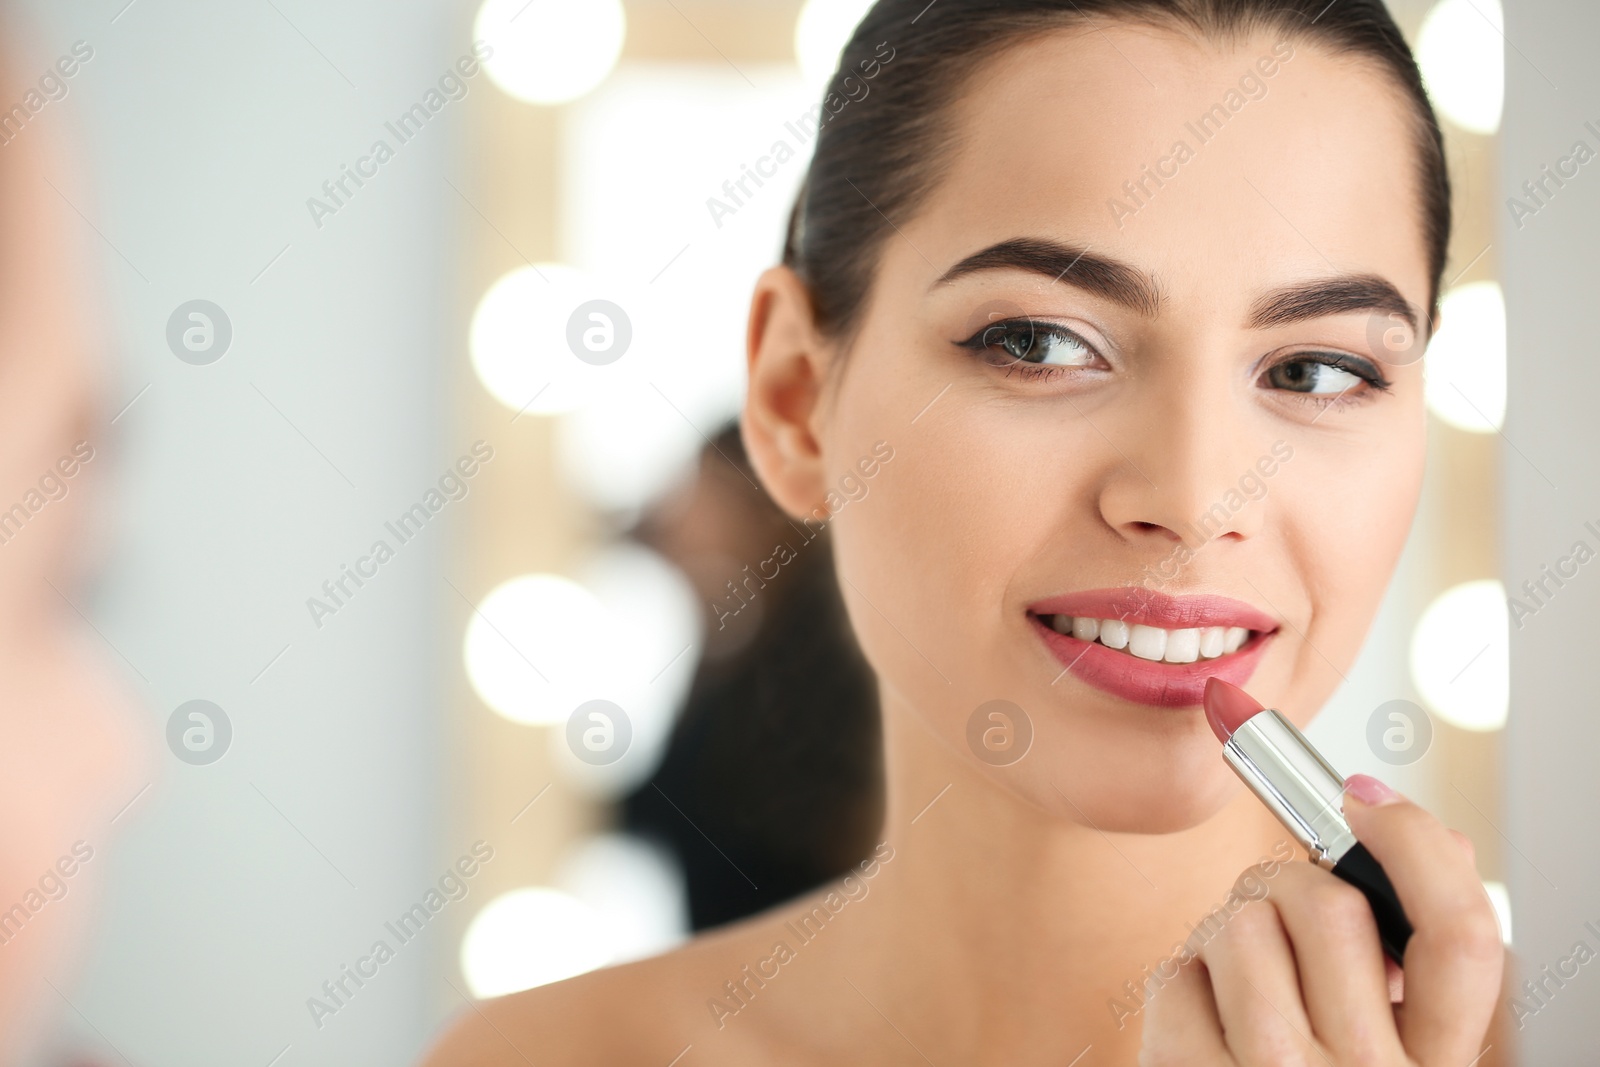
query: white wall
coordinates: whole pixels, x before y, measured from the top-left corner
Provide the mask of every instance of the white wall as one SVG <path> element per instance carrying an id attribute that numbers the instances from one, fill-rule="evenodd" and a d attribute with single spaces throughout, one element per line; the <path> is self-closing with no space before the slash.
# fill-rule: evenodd
<path id="1" fill-rule="evenodd" d="M 1600 349 L 1595 326 L 1595 293 L 1600 290 L 1600 162 L 1590 162 L 1518 230 L 1507 211 L 1501 215 L 1500 247 L 1508 309 L 1510 396 L 1503 451 L 1505 576 L 1511 593 L 1582 540 L 1600 549 L 1600 538 L 1584 528 L 1587 520 L 1600 529 L 1600 421 L 1594 414 L 1600 391 Z M 1600 870 L 1592 824 L 1600 814 L 1600 724 L 1593 671 L 1600 623 L 1600 564 L 1591 563 L 1512 634 L 1512 703 L 1507 742 L 1509 807 L 1504 824 L 1514 917 L 1515 947 L 1530 973 L 1559 963 L 1580 939 L 1600 951 L 1600 940 L 1584 923 L 1600 928 Z M 1511 195 L 1582 141 L 1600 151 L 1600 136 L 1584 127 L 1586 119 L 1600 129 L 1600 68 L 1594 61 L 1594 43 L 1600 39 L 1600 6 L 1570 0 L 1511 0 L 1506 10 L 1507 106 L 1501 140 L 1501 195 Z M 1524 1062 L 1545 1067 L 1594 1064 L 1600 1008 L 1600 964 L 1590 963 L 1552 997 L 1523 1027 Z"/>
<path id="2" fill-rule="evenodd" d="M 110 564 L 89 614 L 138 672 L 127 674 L 162 758 L 155 784 L 122 818 L 106 861 L 111 883 L 86 971 L 64 991 L 76 1010 L 63 1012 L 60 1046 L 93 1050 L 100 1061 L 202 1067 L 224 1063 L 297 1065 L 407 1062 L 432 1030 L 448 945 L 411 943 L 319 1031 L 305 1000 L 383 935 L 382 923 L 416 902 L 439 874 L 440 770 L 437 712 L 441 670 L 442 528 L 408 545 L 339 613 L 315 629 L 304 601 L 383 534 L 382 523 L 417 500 L 467 443 L 444 440 L 446 362 L 461 346 L 441 333 L 453 294 L 450 169 L 461 116 L 446 108 L 336 215 L 316 228 L 304 202 L 344 163 L 351 163 L 468 48 L 464 23 L 446 3 L 154 0 L 30 1 L 20 6 L 32 32 L 15 50 L 26 74 L 85 39 L 96 51 L 61 100 L 36 118 L 78 127 L 91 169 L 89 202 L 77 205 L 94 227 L 118 343 L 106 417 L 149 386 L 107 434 L 118 469 Z M 167 715 L 194 697 L 216 701 L 233 721 L 232 749 L 210 767 L 181 764 L 163 744 Z M 167 349 L 166 320 L 181 302 L 212 300 L 232 319 L 233 346 L 218 363 L 192 367 Z"/>

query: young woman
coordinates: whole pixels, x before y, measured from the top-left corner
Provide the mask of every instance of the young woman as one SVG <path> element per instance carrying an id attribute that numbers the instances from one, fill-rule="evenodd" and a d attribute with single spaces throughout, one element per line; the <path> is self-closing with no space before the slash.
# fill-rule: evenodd
<path id="1" fill-rule="evenodd" d="M 474 1007 L 436 1053 L 434 1064 L 1349 1064 L 1501 1064 L 1502 944 L 1466 840 L 1371 778 L 1352 779 L 1344 806 L 1355 833 L 1386 868 L 1415 927 L 1401 970 L 1386 964 L 1371 911 L 1359 892 L 1290 851 L 1287 835 L 1225 765 L 1200 705 L 1206 677 L 1220 676 L 1305 724 L 1355 658 L 1408 533 L 1425 461 L 1421 349 L 1432 330 L 1449 229 L 1449 190 L 1437 126 L 1402 36 L 1375 0 L 881 0 L 847 46 L 782 264 L 762 275 L 752 302 L 744 441 L 767 490 L 796 521 L 827 522 L 850 620 L 879 681 L 888 804 L 878 848 L 841 882 L 664 955 Z"/>

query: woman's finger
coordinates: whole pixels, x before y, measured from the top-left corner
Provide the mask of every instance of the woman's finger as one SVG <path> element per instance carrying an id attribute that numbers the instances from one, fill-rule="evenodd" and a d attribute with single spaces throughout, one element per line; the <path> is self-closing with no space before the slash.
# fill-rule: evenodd
<path id="1" fill-rule="evenodd" d="M 1387 978 L 1388 998 L 1392 1005 L 1397 1005 L 1404 1001 L 1404 973 L 1402 968 L 1385 954 L 1384 963 Z"/>
<path id="2" fill-rule="evenodd" d="M 1314 1036 L 1336 1054 L 1335 1062 L 1372 1063 L 1398 1062 L 1404 1056 L 1391 1005 L 1389 978 L 1370 905 L 1360 891 L 1330 873 L 1308 863 L 1285 864 L 1274 882 L 1271 897 L 1290 939 L 1298 971 L 1300 987 Z"/>
<path id="3" fill-rule="evenodd" d="M 1225 1045 L 1238 1063 L 1251 1066 L 1294 1062 L 1316 1045 L 1311 1024 L 1303 1004 L 1294 951 L 1276 908 L 1266 900 L 1230 896 L 1230 906 L 1238 899 L 1244 902 L 1235 910 L 1219 908 L 1197 925 L 1189 944 L 1209 970 L 1213 996 L 1222 1023 Z M 1249 884 L 1266 887 L 1266 880 L 1257 878 Z"/>
<path id="4" fill-rule="evenodd" d="M 1146 1002 L 1139 1067 L 1233 1067 L 1234 1061 L 1226 1049 L 1220 1021 L 1205 966 L 1196 959 L 1182 965 L 1173 979 L 1165 980 Z"/>
<path id="5" fill-rule="evenodd" d="M 1369 776 L 1354 775 L 1346 783 L 1345 813 L 1355 834 L 1386 871 L 1414 928 L 1405 953 L 1405 1005 L 1399 1016 L 1399 1035 L 1411 1059 L 1426 1066 L 1466 1064 L 1479 1054 L 1499 990 L 1504 956 L 1496 916 L 1469 856 L 1433 816 Z"/>

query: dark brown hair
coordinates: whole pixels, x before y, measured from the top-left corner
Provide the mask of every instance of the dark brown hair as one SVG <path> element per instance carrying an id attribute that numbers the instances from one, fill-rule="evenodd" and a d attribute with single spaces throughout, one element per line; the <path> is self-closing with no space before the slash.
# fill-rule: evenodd
<path id="1" fill-rule="evenodd" d="M 1381 0 L 934 0 L 878 0 L 848 42 L 830 87 L 813 156 L 790 219 L 782 260 L 808 285 L 819 329 L 848 344 L 859 324 L 885 239 L 910 219 L 938 181 L 955 137 L 948 114 L 977 66 L 1026 39 L 1099 17 L 1131 20 L 1229 41 L 1260 31 L 1277 32 L 1290 42 L 1308 42 L 1335 54 L 1369 60 L 1396 83 L 1413 111 L 1422 224 L 1430 268 L 1429 314 L 1436 306 L 1451 227 L 1450 186 L 1439 126 L 1409 47 Z M 872 72 L 867 93 L 856 103 L 864 70 Z"/>

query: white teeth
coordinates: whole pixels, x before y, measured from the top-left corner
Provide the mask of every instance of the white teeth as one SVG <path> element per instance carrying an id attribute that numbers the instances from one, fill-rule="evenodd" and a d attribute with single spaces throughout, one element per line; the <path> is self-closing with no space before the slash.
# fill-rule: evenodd
<path id="1" fill-rule="evenodd" d="M 1129 640 L 1129 626 L 1121 620 L 1099 620 L 1099 642 L 1110 648 L 1119 650 L 1127 647 Z"/>
<path id="2" fill-rule="evenodd" d="M 1127 650 L 1133 655 L 1150 661 L 1159 661 L 1165 656 L 1168 632 L 1162 629 L 1141 624 L 1134 624 L 1130 629 Z"/>
<path id="3" fill-rule="evenodd" d="M 1247 628 L 1218 626 L 1168 630 L 1143 624 L 1130 624 L 1120 619 L 1101 619 L 1056 614 L 1042 617 L 1053 631 L 1085 641 L 1097 641 L 1108 648 L 1126 651 L 1142 659 L 1180 664 L 1212 659 L 1237 651 L 1251 634 Z"/>
<path id="4" fill-rule="evenodd" d="M 1199 656 L 1200 630 L 1193 628 L 1172 630 L 1167 637 L 1164 661 L 1171 663 L 1188 663 L 1195 662 Z"/>

